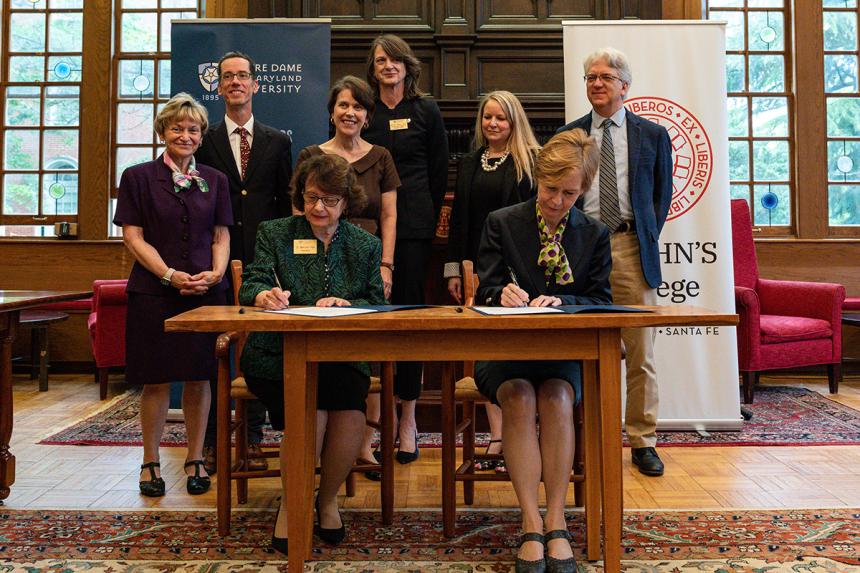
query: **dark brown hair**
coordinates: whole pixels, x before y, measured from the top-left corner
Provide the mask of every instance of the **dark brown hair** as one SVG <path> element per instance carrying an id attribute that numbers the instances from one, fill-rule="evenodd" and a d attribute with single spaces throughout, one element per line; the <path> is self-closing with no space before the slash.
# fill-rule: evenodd
<path id="1" fill-rule="evenodd" d="M 421 63 L 414 55 L 409 45 L 401 38 L 392 34 L 385 34 L 379 36 L 372 41 L 367 61 L 367 81 L 377 96 L 379 92 L 379 83 L 375 76 L 374 54 L 377 47 L 381 47 L 390 58 L 404 63 L 406 73 L 404 91 L 404 99 L 411 99 L 425 95 L 418 87 L 418 82 L 421 72 Z"/>
<path id="2" fill-rule="evenodd" d="M 328 98 L 327 107 L 329 114 L 332 114 L 338 98 L 341 92 L 345 90 L 349 90 L 356 101 L 366 109 L 367 113 L 367 122 L 371 120 L 375 107 L 374 94 L 367 82 L 355 76 L 347 75 L 340 79 L 331 87 Z"/>
<path id="3" fill-rule="evenodd" d="M 242 52 L 236 51 L 231 51 L 224 54 L 220 59 L 217 67 L 219 80 L 221 76 L 221 65 L 226 59 L 237 58 L 245 59 L 249 64 L 251 76 L 252 78 L 256 78 L 255 64 L 252 58 L 248 55 Z"/>
<path id="4" fill-rule="evenodd" d="M 305 205 L 303 195 L 309 181 L 326 194 L 345 197 L 347 201 L 347 207 L 344 212 L 348 215 L 360 213 L 367 203 L 367 197 L 362 186 L 358 184 L 357 178 L 353 170 L 345 159 L 339 156 L 331 154 L 321 154 L 309 158 L 301 162 L 297 167 L 292 180 L 292 198 L 293 206 L 299 211 L 304 212 Z"/>

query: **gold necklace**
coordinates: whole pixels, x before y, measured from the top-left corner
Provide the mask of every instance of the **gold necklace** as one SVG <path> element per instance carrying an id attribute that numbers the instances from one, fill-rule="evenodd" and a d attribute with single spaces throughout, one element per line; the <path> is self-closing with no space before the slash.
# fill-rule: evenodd
<path id="1" fill-rule="evenodd" d="M 492 172 L 498 169 L 501 164 L 506 160 L 510 153 L 510 151 L 505 151 L 503 155 L 501 155 L 499 159 L 496 163 L 491 165 L 489 162 L 490 157 L 490 149 L 488 148 L 481 154 L 481 165 L 482 169 L 486 172 Z"/>

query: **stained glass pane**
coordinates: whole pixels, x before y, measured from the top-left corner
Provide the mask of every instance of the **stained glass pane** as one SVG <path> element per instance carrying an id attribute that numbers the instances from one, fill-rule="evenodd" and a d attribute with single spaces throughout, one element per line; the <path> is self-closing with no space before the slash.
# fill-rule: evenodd
<path id="1" fill-rule="evenodd" d="M 120 97 L 135 97 L 152 96 L 154 88 L 154 62 L 151 60 L 121 60 L 119 69 L 120 73 L 119 84 L 119 93 Z"/>
<path id="2" fill-rule="evenodd" d="M 748 19 L 749 49 L 763 51 L 782 50 L 784 46 L 784 31 L 783 14 L 780 12 L 749 12 Z"/>
<path id="3" fill-rule="evenodd" d="M 843 140 L 841 141 L 829 141 L 827 145 L 828 149 L 828 179 L 833 182 L 837 182 L 860 181 L 860 141 Z"/>
<path id="4" fill-rule="evenodd" d="M 42 195 L 43 213 L 59 215 L 64 214 L 77 214 L 78 198 L 78 174 L 73 172 L 47 173 L 43 176 L 42 187 L 43 191 Z"/>
<path id="5" fill-rule="evenodd" d="M 788 186 L 784 185 L 755 185 L 753 190 L 754 212 L 754 225 L 777 225 L 782 226 L 790 224 L 790 194 Z"/>
<path id="6" fill-rule="evenodd" d="M 48 81 L 55 82 L 80 82 L 82 75 L 82 60 L 81 56 L 52 56 L 48 58 Z"/>

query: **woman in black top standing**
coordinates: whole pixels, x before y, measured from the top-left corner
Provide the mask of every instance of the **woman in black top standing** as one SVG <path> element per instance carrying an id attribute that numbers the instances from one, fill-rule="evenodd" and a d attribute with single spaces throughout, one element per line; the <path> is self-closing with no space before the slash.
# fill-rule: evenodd
<path id="1" fill-rule="evenodd" d="M 437 221 L 447 187 L 448 151 L 447 137 L 439 108 L 433 99 L 425 98 L 417 86 L 422 66 L 406 42 L 395 35 L 381 35 L 372 42 L 367 63 L 367 79 L 376 94 L 376 111 L 364 135 L 365 141 L 388 148 L 392 156 L 401 182 L 397 198 L 397 226 L 391 302 L 395 304 L 423 304 L 424 288 Z M 420 394 L 422 378 L 422 362 L 399 362 L 395 379 L 395 393 L 401 400 L 401 416 L 398 430 L 400 443 L 397 459 L 401 464 L 410 463 L 418 457 L 415 405 Z"/>

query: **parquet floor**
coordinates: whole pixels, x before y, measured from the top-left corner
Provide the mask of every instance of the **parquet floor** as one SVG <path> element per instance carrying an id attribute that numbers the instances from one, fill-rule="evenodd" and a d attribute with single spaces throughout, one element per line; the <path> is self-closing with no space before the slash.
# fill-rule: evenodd
<path id="1" fill-rule="evenodd" d="M 36 445 L 41 438 L 99 409 L 98 389 L 89 376 L 53 375 L 49 392 L 38 393 L 36 383 L 17 376 L 14 388 L 15 424 L 11 448 L 17 459 L 17 480 L 5 505 L 10 508 L 130 509 L 151 507 L 170 508 L 215 508 L 214 488 L 206 495 L 190 496 L 185 492 L 182 465 L 185 453 L 183 448 L 162 448 L 163 475 L 169 488 L 168 495 L 154 500 L 139 495 L 137 486 L 141 447 L 52 446 Z M 829 446 L 825 447 L 662 447 L 659 451 L 666 464 L 666 474 L 660 478 L 649 478 L 639 474 L 629 462 L 629 452 L 624 453 L 624 505 L 631 509 L 715 509 L 860 507 L 860 446 Z M 441 507 L 440 449 L 423 449 L 417 463 L 396 467 L 395 505 L 408 508 Z M 477 483 L 475 500 L 478 507 L 516 507 L 516 499 L 509 483 Z M 274 479 L 252 481 L 248 508 L 274 508 L 280 482 Z M 343 499 L 345 508 L 378 508 L 378 485 L 359 477 L 356 497 Z M 835 399 L 860 410 L 860 376 L 848 376 Z M 781 376 L 778 383 L 804 386 L 826 394 L 826 377 Z M 122 392 L 122 384 L 112 384 L 111 392 Z"/>

